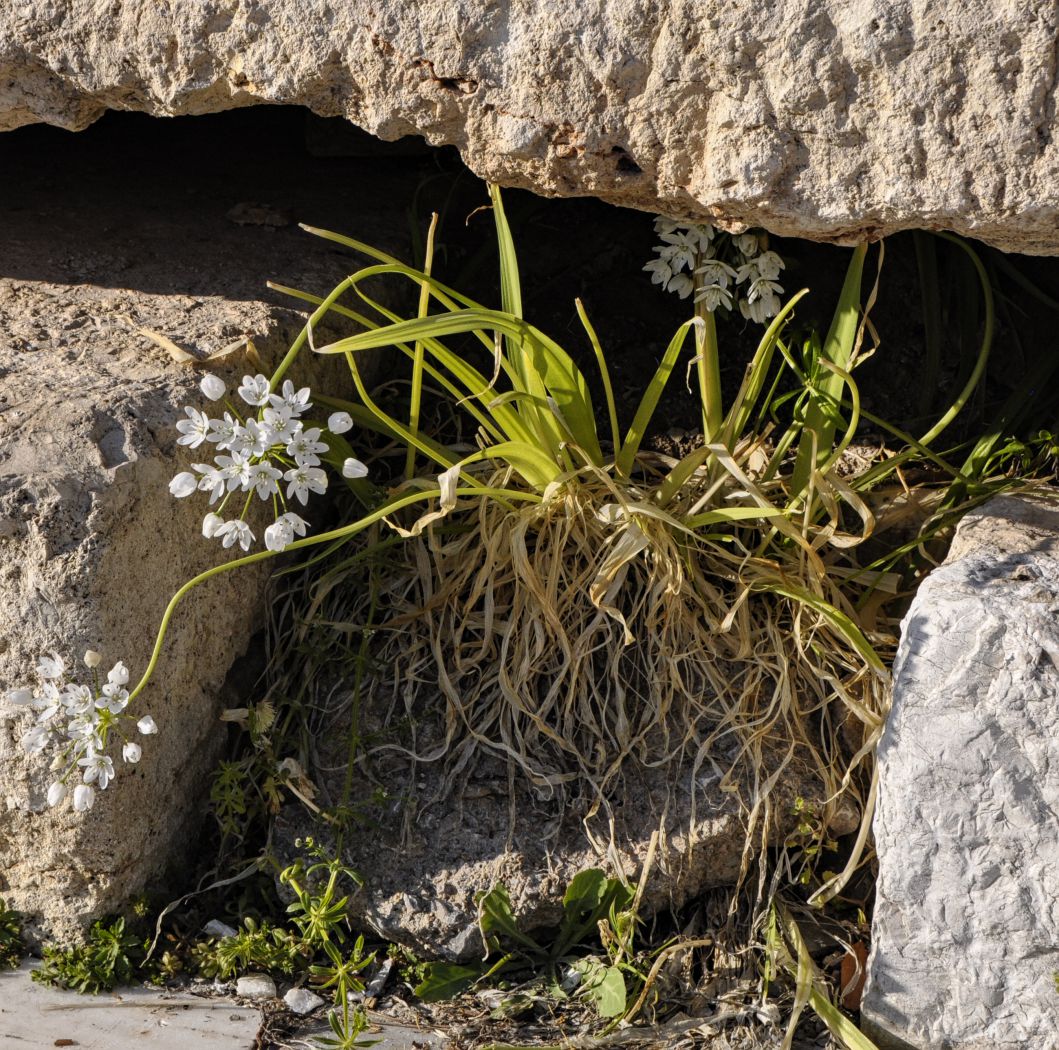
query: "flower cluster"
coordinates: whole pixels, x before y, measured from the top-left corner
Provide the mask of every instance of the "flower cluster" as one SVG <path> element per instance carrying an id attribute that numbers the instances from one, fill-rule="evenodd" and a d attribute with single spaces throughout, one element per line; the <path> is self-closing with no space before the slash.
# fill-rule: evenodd
<path id="1" fill-rule="evenodd" d="M 353 427 L 348 412 L 332 412 L 325 427 L 308 425 L 301 417 L 312 406 L 309 387 L 298 389 L 287 379 L 277 394 L 266 377 L 260 375 L 244 377 L 236 393 L 254 412 L 241 411 L 226 399 L 223 418 L 211 418 L 190 405 L 184 409 L 186 418 L 177 422 L 178 443 L 194 450 L 205 445 L 217 450 L 212 463 L 194 463 L 191 472 L 178 473 L 169 484 L 171 494 L 182 499 L 197 491 L 209 492 L 209 505 L 220 504 L 203 519 L 202 531 L 205 538 L 219 538 L 226 548 L 237 544 L 246 552 L 256 538 L 246 518 L 254 495 L 272 502 L 276 520 L 264 530 L 267 549 L 280 552 L 305 532 L 309 524 L 291 508 L 293 501 L 305 507 L 311 494 L 324 494 L 329 481 L 320 461 L 331 449 L 323 434 L 341 435 Z M 199 387 L 210 401 L 220 401 L 228 393 L 222 379 L 211 374 L 204 377 Z M 346 479 L 364 477 L 368 470 L 358 459 L 345 458 L 341 470 Z M 235 493 L 245 494 L 240 515 L 228 521 L 222 515 Z"/>
<path id="2" fill-rule="evenodd" d="M 646 264 L 644 270 L 652 274 L 652 281 L 686 299 L 691 295 L 711 313 L 719 307 L 731 311 L 736 301 L 743 317 L 761 324 L 779 311 L 782 289 L 777 279 L 785 264 L 777 253 L 766 250 L 767 234 L 750 231 L 736 235 L 727 234 L 708 224 L 684 224 L 662 217 L 656 217 L 654 227 L 663 243 L 654 249 L 659 257 Z"/>
<path id="3" fill-rule="evenodd" d="M 22 745 L 30 753 L 41 753 L 49 744 L 57 743 L 61 748 L 51 765 L 53 771 L 64 771 L 48 789 L 47 800 L 50 806 L 59 805 L 70 793 L 70 782 L 79 774 L 82 782 L 72 788 L 72 806 L 75 811 L 86 811 L 93 806 L 96 790 L 105 790 L 115 775 L 114 761 L 107 753 L 108 744 L 116 737 L 122 741 L 122 759 L 129 764 L 138 763 L 142 754 L 141 745 L 132 738 L 133 716 L 125 712 L 131 696 L 126 688 L 130 674 L 122 662 L 115 663 L 102 683 L 98 671 L 101 655 L 89 650 L 83 660 L 92 673 L 92 685 L 86 685 L 68 679 L 65 661 L 56 653 L 41 658 L 36 669 L 41 682 L 39 689 L 20 688 L 9 691 L 6 698 L 10 705 L 36 712 L 36 723 L 22 736 Z M 152 735 L 158 731 L 151 715 L 144 715 L 134 724 L 139 735 Z"/>

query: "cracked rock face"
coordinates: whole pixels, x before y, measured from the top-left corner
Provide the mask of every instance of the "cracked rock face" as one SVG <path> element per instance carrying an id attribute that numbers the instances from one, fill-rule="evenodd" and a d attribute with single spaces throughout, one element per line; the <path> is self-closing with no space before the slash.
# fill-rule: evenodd
<path id="1" fill-rule="evenodd" d="M 894 707 L 880 746 L 880 796 L 874 824 L 880 865 L 868 984 L 862 1009 L 880 1045 L 912 1046 L 918 1050 L 1007 1050 L 1059 1047 L 1059 1003 L 1053 975 L 1059 970 L 1059 658 L 1059 504 L 997 498 L 963 520 L 947 562 L 922 584 L 906 619 L 894 678 Z"/>
<path id="2" fill-rule="evenodd" d="M 304 322 L 304 314 L 265 289 L 271 273 L 325 295 L 350 265 L 297 230 L 225 220 L 232 191 L 286 200 L 292 169 L 304 176 L 308 160 L 276 161 L 252 182 L 240 159 L 213 155 L 202 171 L 171 163 L 127 192 L 131 148 L 114 142 L 88 157 L 52 154 L 48 145 L 6 151 L 0 141 L 0 164 L 20 193 L 0 197 L 0 666 L 0 694 L 31 681 L 38 657 L 54 648 L 73 664 L 89 647 L 103 652 L 104 670 L 121 658 L 137 681 L 148 659 L 163 610 L 173 592 L 192 576 L 232 556 L 199 532 L 206 499 L 175 500 L 167 491 L 169 478 L 203 456 L 177 446 L 174 424 L 184 404 L 208 405 L 197 386 L 204 369 L 177 362 L 149 331 L 200 358 L 234 343 L 236 350 L 211 367 L 232 388 L 246 371 L 270 371 Z M 30 939 L 74 940 L 94 918 L 127 908 L 130 898 L 195 857 L 210 779 L 226 736 L 217 713 L 245 702 L 253 677 L 228 674 L 263 624 L 267 572 L 256 567 L 219 576 L 193 592 L 177 611 L 154 678 L 136 705 L 158 723 L 159 734 L 141 739 L 144 757 L 136 766 L 119 766 L 118 776 L 87 815 L 45 806 L 51 753 L 28 756 L 19 744 L 32 715 L 0 704 L 0 898 L 28 915 Z M 332 392 L 346 390 L 338 365 L 308 355 L 296 365 L 315 391 L 326 373 Z M 323 507 L 316 502 L 304 514 L 318 526 Z M 301 199 L 307 218 L 323 201 Z M 237 348 L 251 338 L 254 354 Z M 392 229 L 400 216 L 379 219 Z M 61 194 L 50 176 L 60 172 Z"/>
<path id="3" fill-rule="evenodd" d="M 473 170 L 492 180 L 552 195 L 594 195 L 618 204 L 671 214 L 764 226 L 778 234 L 844 241 L 917 227 L 952 229 L 1018 252 L 1059 253 L 1059 144 L 1056 140 L 1057 8 L 1049 4 L 983 5 L 972 0 L 844 0 L 723 3 L 712 0 L 587 0 L 577 5 L 519 0 L 242 0 L 238 3 L 126 0 L 105 10 L 88 0 L 27 0 L 0 11 L 0 130 L 41 121 L 81 130 L 110 108 L 166 115 L 206 113 L 264 102 L 306 105 L 322 116 L 342 115 L 384 139 L 419 133 L 435 144 L 455 144 Z"/>

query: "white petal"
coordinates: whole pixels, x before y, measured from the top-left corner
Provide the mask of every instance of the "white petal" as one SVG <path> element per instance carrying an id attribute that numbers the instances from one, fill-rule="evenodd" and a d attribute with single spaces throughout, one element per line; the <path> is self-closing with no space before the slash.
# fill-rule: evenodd
<path id="1" fill-rule="evenodd" d="M 347 432 L 353 427 L 353 421 L 351 417 L 347 412 L 340 411 L 332 414 L 328 417 L 327 424 L 327 429 L 334 434 L 342 434 Z"/>
<path id="2" fill-rule="evenodd" d="M 217 376 L 213 374 L 207 374 L 202 379 L 200 383 L 200 388 L 203 394 L 211 401 L 216 401 L 220 399 L 225 395 L 226 389 L 224 382 Z"/>
<path id="3" fill-rule="evenodd" d="M 31 705 L 34 699 L 33 692 L 29 689 L 22 688 L 9 691 L 6 695 L 7 702 L 16 706 L 27 706 Z"/>
<path id="4" fill-rule="evenodd" d="M 151 715 L 144 715 L 137 723 L 137 727 L 140 733 L 144 735 L 151 735 L 158 733 L 158 728 Z"/>
<path id="5" fill-rule="evenodd" d="M 47 802 L 50 807 L 53 807 L 59 803 L 66 797 L 67 791 L 66 785 L 61 782 L 55 782 L 49 787 L 47 795 Z"/>
<path id="6" fill-rule="evenodd" d="M 197 480 L 194 475 L 189 472 L 181 472 L 173 478 L 169 485 L 169 490 L 172 495 L 178 498 L 183 498 L 192 494 L 197 489 Z"/>
<path id="7" fill-rule="evenodd" d="M 342 472 L 343 476 L 350 479 L 362 478 L 368 474 L 368 468 L 360 461 L 354 458 L 348 458 L 343 462 Z"/>

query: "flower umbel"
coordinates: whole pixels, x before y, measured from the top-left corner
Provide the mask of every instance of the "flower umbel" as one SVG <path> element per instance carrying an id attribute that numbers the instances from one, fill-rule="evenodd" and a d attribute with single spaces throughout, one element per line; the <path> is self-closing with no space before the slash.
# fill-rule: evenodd
<path id="1" fill-rule="evenodd" d="M 114 759 L 108 753 L 111 745 L 119 741 L 123 762 L 129 765 L 138 762 L 142 754 L 142 747 L 132 739 L 133 734 L 148 735 L 157 732 L 157 727 L 150 715 L 141 716 L 137 723 L 127 709 L 131 696 L 125 687 L 129 681 L 129 671 L 121 661 L 117 661 L 102 680 L 98 670 L 101 661 L 98 653 L 90 650 L 83 657 L 91 681 L 86 684 L 69 678 L 65 662 L 56 652 L 42 657 L 36 669 L 41 680 L 39 688 L 20 687 L 6 693 L 7 705 L 28 709 L 35 714 L 35 722 L 22 736 L 23 747 L 31 753 L 42 752 L 50 746 L 58 750 L 50 768 L 61 773 L 47 791 L 48 805 L 53 807 L 70 797 L 74 811 L 83 812 L 93 807 L 97 791 L 104 791 L 116 775 Z"/>
<path id="2" fill-rule="evenodd" d="M 737 235 L 726 234 L 709 224 L 683 224 L 664 217 L 656 217 L 655 228 L 662 243 L 654 249 L 658 256 L 642 268 L 652 274 L 652 281 L 685 300 L 690 295 L 709 312 L 738 309 L 742 316 L 757 323 L 764 323 L 779 312 L 782 289 L 777 280 L 785 264 L 776 252 L 761 249 L 767 244 L 767 235 L 762 231 L 750 231 Z"/>
<path id="3" fill-rule="evenodd" d="M 216 451 L 213 462 L 193 463 L 192 470 L 178 473 L 169 484 L 171 495 L 183 499 L 198 491 L 208 493 L 211 509 L 202 522 L 203 537 L 220 539 L 225 548 L 236 546 L 247 552 L 257 539 L 247 520 L 254 495 L 273 506 L 275 521 L 264 530 L 265 547 L 279 553 L 306 532 L 307 523 L 290 509 L 292 503 L 306 507 L 311 495 L 325 493 L 329 477 L 322 467 L 328 456 L 338 454 L 332 447 L 333 438 L 352 429 L 353 421 L 347 412 L 331 413 L 326 426 L 314 425 L 301 418 L 312 406 L 309 387 L 297 388 L 287 379 L 276 392 L 265 375 L 244 376 L 236 392 L 244 405 L 227 401 L 223 380 L 211 374 L 201 381 L 202 394 L 225 407 L 222 418 L 211 418 L 190 405 L 184 409 L 185 418 L 177 422 L 178 443 L 196 449 Z M 330 463 L 348 479 L 364 477 L 368 469 L 357 459 L 345 458 L 340 469 L 337 458 Z M 224 513 L 230 501 L 242 497 L 240 512 L 231 519 Z M 257 410 L 248 414 L 245 405 Z"/>

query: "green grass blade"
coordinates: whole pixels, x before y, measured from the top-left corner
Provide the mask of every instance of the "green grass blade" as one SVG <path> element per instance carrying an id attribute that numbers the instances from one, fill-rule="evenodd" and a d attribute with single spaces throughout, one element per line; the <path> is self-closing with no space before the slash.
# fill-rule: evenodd
<path id="1" fill-rule="evenodd" d="M 640 403 L 616 458 L 616 467 L 619 473 L 626 476 L 630 475 L 644 435 L 686 340 L 689 330 L 701 322 L 696 318 L 683 323 L 673 337 Z"/>
<path id="2" fill-rule="evenodd" d="M 813 468 L 821 465 L 831 453 L 835 432 L 837 428 L 833 405 L 841 400 L 844 380 L 832 371 L 821 381 L 821 390 L 826 396 L 826 401 L 813 397 L 810 401 L 796 459 L 792 482 L 792 496 L 798 496 L 807 488 Z M 867 248 L 867 243 L 855 247 L 847 272 L 836 310 L 823 346 L 822 357 L 844 370 L 848 370 L 853 352 L 860 321 L 860 302 L 863 271 Z"/>

